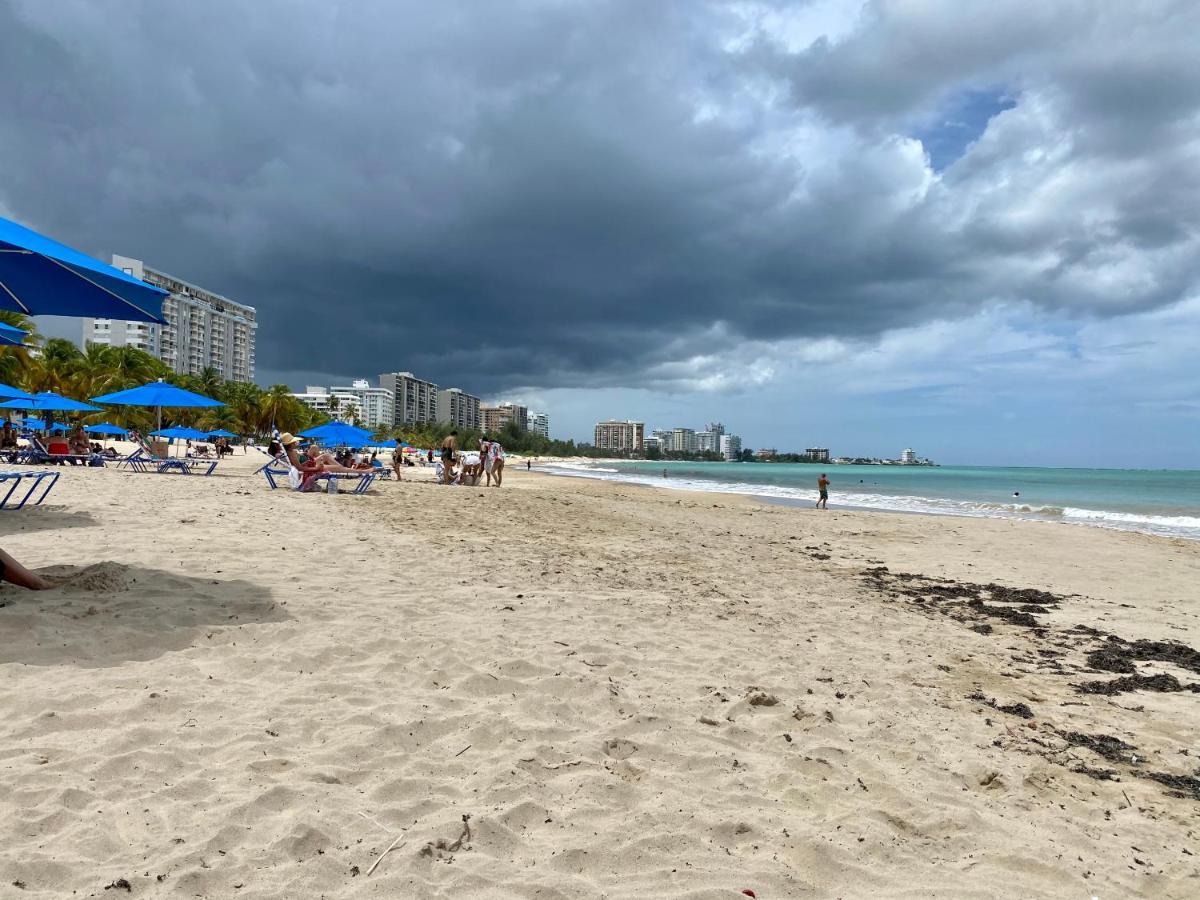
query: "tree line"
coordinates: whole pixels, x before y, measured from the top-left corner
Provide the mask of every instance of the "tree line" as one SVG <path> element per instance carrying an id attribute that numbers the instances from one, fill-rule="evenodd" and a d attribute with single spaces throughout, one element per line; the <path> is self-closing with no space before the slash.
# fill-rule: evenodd
<path id="1" fill-rule="evenodd" d="M 31 319 L 15 312 L 0 311 L 0 320 L 31 333 L 23 347 L 0 347 L 0 381 L 33 393 L 51 391 L 78 401 L 131 388 L 159 379 L 225 403 L 222 407 L 164 410 L 164 425 L 183 425 L 206 431 L 222 429 L 238 434 L 262 439 L 270 436 L 272 430 L 296 433 L 330 421 L 330 417 L 295 399 L 287 385 L 279 384 L 264 388 L 254 383 L 227 381 L 211 366 L 195 376 L 178 374 L 153 355 L 133 347 L 87 343 L 84 349 L 61 337 L 42 341 Z M 510 452 L 544 456 L 602 456 L 602 452 L 589 445 L 544 438 L 509 423 L 494 437 Z M 96 413 L 70 414 L 69 419 L 87 425 L 107 421 L 147 433 L 155 429 L 156 411 L 145 407 L 108 406 Z M 382 439 L 392 438 L 420 447 L 437 447 L 455 426 L 443 422 L 400 425 L 375 432 Z M 459 446 L 468 449 L 476 448 L 483 434 L 480 430 L 458 428 Z"/>

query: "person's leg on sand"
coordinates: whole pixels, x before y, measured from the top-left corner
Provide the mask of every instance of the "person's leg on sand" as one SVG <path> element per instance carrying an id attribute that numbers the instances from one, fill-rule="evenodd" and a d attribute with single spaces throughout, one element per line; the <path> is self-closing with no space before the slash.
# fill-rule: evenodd
<path id="1" fill-rule="evenodd" d="M 45 579 L 24 567 L 5 551 L 0 550 L 0 579 L 31 590 L 43 590 L 51 588 L 53 585 Z"/>

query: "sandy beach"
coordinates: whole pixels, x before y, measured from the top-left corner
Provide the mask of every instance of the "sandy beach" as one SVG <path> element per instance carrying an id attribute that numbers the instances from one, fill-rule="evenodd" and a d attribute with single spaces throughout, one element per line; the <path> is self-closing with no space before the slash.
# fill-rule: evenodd
<path id="1" fill-rule="evenodd" d="M 187 897 L 223 898 L 412 897 L 760 897 L 1193 897 L 1200 893 L 1198 702 L 1200 627 L 1200 544 L 1071 525 L 777 507 L 734 496 L 675 492 L 528 473 L 511 464 L 504 489 L 440 488 L 423 469 L 360 496 L 273 492 L 252 471 L 265 457 L 238 454 L 210 478 L 67 469 L 45 506 L 0 514 L 3 549 L 64 585 L 40 594 L 0 588 L 0 897 Z"/>

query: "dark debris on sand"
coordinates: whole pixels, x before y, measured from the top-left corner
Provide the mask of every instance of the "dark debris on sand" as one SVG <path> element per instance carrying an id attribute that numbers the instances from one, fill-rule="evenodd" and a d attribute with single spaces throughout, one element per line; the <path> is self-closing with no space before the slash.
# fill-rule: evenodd
<path id="1" fill-rule="evenodd" d="M 1200 684 L 1193 683 L 1186 685 L 1170 674 L 1162 673 L 1150 676 L 1132 675 L 1109 680 L 1101 680 L 1082 683 L 1075 687 L 1079 693 L 1113 695 L 1136 690 L 1145 690 L 1157 692 L 1178 692 L 1186 690 L 1200 693 Z"/>
<path id="2" fill-rule="evenodd" d="M 1106 635 L 1106 645 L 1087 654 L 1088 664 L 1093 668 L 1123 674 L 1131 674 L 1136 671 L 1134 662 L 1166 662 L 1200 674 L 1200 652 L 1180 642 L 1139 640 L 1130 642 L 1114 635 Z"/>
<path id="3" fill-rule="evenodd" d="M 1137 663 L 1165 663 L 1200 674 L 1200 651 L 1176 641 L 1128 640 L 1088 625 L 1054 627 L 1042 623 L 1036 617 L 1061 608 L 1067 597 L 1032 588 L 1011 588 L 991 583 L 981 584 L 893 571 L 882 565 L 864 570 L 860 576 L 867 586 L 890 600 L 905 598 L 924 614 L 939 614 L 968 625 L 974 632 L 1011 641 L 1014 633 L 1007 629 L 996 630 L 990 622 L 1002 621 L 1019 628 L 1027 641 L 1026 649 L 1011 648 L 1014 663 L 1037 666 L 1043 673 L 1062 676 L 1108 671 L 1122 677 L 1084 681 L 1073 685 L 1079 694 L 1108 696 L 1135 691 L 1151 691 L 1161 693 L 1200 692 L 1200 683 L 1187 683 L 1168 673 L 1138 674 Z M 1061 750 L 1041 751 L 1020 746 L 1024 752 L 1040 753 L 1050 761 L 1097 780 L 1115 780 L 1124 775 L 1152 781 L 1166 788 L 1170 796 L 1200 801 L 1200 769 L 1190 775 L 1150 771 L 1141 767 L 1147 757 L 1138 755 L 1136 747 L 1111 735 L 1052 729 L 1071 748 L 1086 749 L 1122 769 L 1091 767 Z M 1035 712 L 1025 703 L 1002 705 L 977 690 L 967 697 L 1005 714 L 1033 719 Z M 1033 737 L 1032 744 L 1047 748 L 1043 741 Z"/>

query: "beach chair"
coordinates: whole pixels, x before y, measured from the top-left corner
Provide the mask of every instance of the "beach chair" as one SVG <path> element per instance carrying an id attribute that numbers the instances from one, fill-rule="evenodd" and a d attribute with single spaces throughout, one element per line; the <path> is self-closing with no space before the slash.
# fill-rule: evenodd
<path id="1" fill-rule="evenodd" d="M 134 471 L 149 471 L 151 467 L 163 462 L 162 458 L 156 456 L 140 444 L 134 451 L 127 456 L 118 458 L 116 465 L 118 469 L 126 467 Z"/>
<path id="2" fill-rule="evenodd" d="M 42 491 L 32 505 L 40 505 L 60 477 L 59 473 L 43 471 L 35 472 L 13 472 L 0 472 L 0 510 L 18 510 L 24 507 L 41 486 Z"/>
<path id="3" fill-rule="evenodd" d="M 297 469 L 289 465 L 285 467 L 267 466 L 260 469 L 272 490 L 277 489 L 282 484 L 293 490 L 299 490 L 302 477 Z M 361 475 L 346 473 L 323 473 L 315 477 L 317 481 L 338 480 L 340 489 L 340 482 L 345 481 L 355 483 L 353 488 L 344 493 L 357 494 L 364 494 L 378 475 L 373 471 L 363 471 Z"/>
<path id="4" fill-rule="evenodd" d="M 286 454 L 282 453 L 276 456 L 271 455 L 261 448 L 262 447 L 254 447 L 268 457 L 268 461 L 258 468 L 253 474 L 257 475 L 269 468 L 279 469 L 280 468 L 286 469 L 290 466 Z"/>
<path id="5" fill-rule="evenodd" d="M 218 465 L 219 460 L 207 460 L 184 458 L 168 458 L 158 463 L 155 471 L 159 473 L 177 472 L 189 475 L 199 473 L 205 476 L 211 475 Z M 201 468 L 205 471 L 200 472 Z"/>

